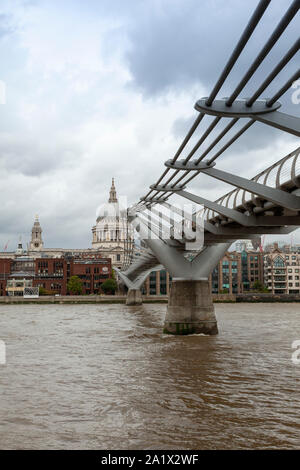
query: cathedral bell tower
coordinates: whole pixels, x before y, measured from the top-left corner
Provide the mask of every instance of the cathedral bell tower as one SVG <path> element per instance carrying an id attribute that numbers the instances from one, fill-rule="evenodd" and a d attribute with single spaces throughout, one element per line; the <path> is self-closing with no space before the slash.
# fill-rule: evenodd
<path id="1" fill-rule="evenodd" d="M 109 196 L 109 201 L 107 202 L 112 203 L 116 203 L 118 202 L 116 193 L 116 189 L 114 183 L 114 178 L 112 178 L 112 183 Z"/>
<path id="2" fill-rule="evenodd" d="M 32 228 L 32 234 L 30 244 L 30 251 L 41 251 L 43 248 L 42 231 L 39 220 L 37 215 L 36 215 L 33 227 Z"/>

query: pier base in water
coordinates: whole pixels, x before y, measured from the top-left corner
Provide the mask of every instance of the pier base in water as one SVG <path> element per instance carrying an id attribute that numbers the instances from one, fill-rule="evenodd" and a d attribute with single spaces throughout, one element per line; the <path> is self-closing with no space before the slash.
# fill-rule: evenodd
<path id="1" fill-rule="evenodd" d="M 218 334 L 217 322 L 210 288 L 208 280 L 173 280 L 172 283 L 164 326 L 164 333 L 179 335 L 193 334 L 197 334 L 201 333 L 205 334 L 214 335 Z"/>
<path id="2" fill-rule="evenodd" d="M 126 304 L 127 305 L 141 305 L 142 303 L 142 295 L 140 289 L 129 289 L 127 293 Z"/>

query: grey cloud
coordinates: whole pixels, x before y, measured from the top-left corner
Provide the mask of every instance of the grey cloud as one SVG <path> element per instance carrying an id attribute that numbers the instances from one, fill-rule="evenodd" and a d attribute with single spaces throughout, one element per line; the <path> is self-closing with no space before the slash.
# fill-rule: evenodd
<path id="1" fill-rule="evenodd" d="M 54 144 L 49 142 L 39 142 L 33 139 L 27 138 L 19 135 L 18 138 L 8 139 L 4 138 L 0 139 L 0 161 L 2 165 L 6 170 L 22 174 L 25 176 L 40 176 L 63 167 L 73 160 L 73 164 L 79 156 L 79 149 L 69 143 L 54 142 Z"/>
<path id="2" fill-rule="evenodd" d="M 91 228 L 95 221 L 96 206 L 107 200 L 111 177 L 115 176 L 118 195 L 128 197 L 129 203 L 135 202 L 148 191 L 149 185 L 156 181 L 164 169 L 163 162 L 174 155 L 161 155 L 161 146 L 151 134 L 153 156 L 141 142 L 131 148 L 125 145 L 118 153 L 106 148 L 104 154 L 100 144 L 83 149 L 76 138 L 79 130 L 97 110 L 96 96 L 101 100 L 101 94 L 117 93 L 99 73 L 99 82 L 91 80 L 91 87 L 80 95 L 68 90 L 69 82 L 64 82 L 58 73 L 57 79 L 61 80 L 63 89 L 58 95 L 54 81 L 45 82 L 43 95 L 37 99 L 35 84 L 30 84 L 31 76 L 24 72 L 23 58 L 15 56 L 11 66 L 7 58 L 7 68 L 14 76 L 9 88 L 16 87 L 15 102 L 23 93 L 27 103 L 46 103 L 55 98 L 59 103 L 59 115 L 45 121 L 34 118 L 32 133 L 26 134 L 27 118 L 18 118 L 15 108 L 10 101 L 11 111 L 4 116 L 0 141 L 0 159 L 8 177 L 0 212 L 1 228 L 0 241 L 4 243 L 9 239 L 17 241 L 19 232 L 28 241 L 34 214 L 39 212 L 46 247 L 88 247 L 91 242 Z M 102 38 L 105 58 L 122 56 L 122 51 L 126 48 L 125 58 L 132 76 L 131 86 L 134 92 L 142 91 L 143 97 L 155 100 L 169 90 L 191 97 L 191 118 L 183 119 L 179 113 L 173 124 L 172 133 L 180 143 L 197 114 L 193 110 L 193 103 L 201 96 L 195 96 L 195 90 L 201 88 L 210 91 L 257 3 L 238 0 L 166 0 L 154 2 L 126 2 L 122 0 L 108 1 L 87 0 L 83 3 L 67 0 L 63 2 L 54 0 L 59 17 L 67 13 L 69 8 L 84 9 L 81 21 L 87 21 L 89 13 L 96 17 L 116 20 Z M 256 124 L 220 158 L 220 168 L 233 163 L 236 171 L 254 175 L 258 157 L 248 160 L 249 150 L 265 148 L 280 141 L 278 135 L 290 142 L 281 132 Z M 265 26 L 259 27 L 241 59 L 229 78 L 229 86 L 220 92 L 221 97 L 228 94 L 261 46 L 267 34 L 271 32 L 280 15 L 287 7 L 287 2 L 274 0 L 264 19 Z M 189 189 L 208 198 L 214 199 L 231 188 L 201 175 L 191 183 Z M 293 22 L 287 34 L 269 57 L 266 66 L 271 68 L 281 56 L 285 46 L 290 43 L 296 26 Z M 300 108 L 291 105 L 291 93 L 287 92 L 282 100 L 284 111 L 288 109 L 295 114 Z M 69 181 L 59 198 L 53 192 L 60 187 L 56 177 L 65 177 Z M 120 118 L 120 109 L 107 110 L 109 119 Z M 291 69 L 287 69 L 281 76 L 282 83 L 287 78 Z M 14 134 L 12 139 L 3 139 L 4 131 Z M 67 131 L 63 138 L 57 137 L 58 129 Z M 263 74 L 260 69 L 255 77 L 256 85 Z M 42 7 L 48 0 L 39 1 L 32 3 Z M 127 120 L 127 109 L 121 108 L 122 116 Z M 34 188 L 32 175 L 39 177 Z M 40 190 L 49 183 L 49 192 Z M 14 52 L 16 45 L 13 41 L 10 55 Z M 203 150 L 216 135 L 212 134 Z M 36 199 L 34 189 L 42 196 Z M 203 125 L 208 123 L 211 118 L 205 118 Z M 244 93 L 250 93 L 252 89 L 248 88 Z M 174 143 L 174 154 L 177 148 Z"/>
<path id="3" fill-rule="evenodd" d="M 0 40 L 9 34 L 13 31 L 13 26 L 11 25 L 9 16 L 4 14 L 0 14 Z"/>
<path id="4" fill-rule="evenodd" d="M 21 235 L 25 232 L 26 234 L 26 227 L 27 213 L 26 215 L 21 207 L 22 206 L 16 207 L 14 211 L 5 210 L 6 208 L 7 202 L 6 198 L 2 196 L 1 221 L 1 236 L 5 240 L 7 237 L 7 240 L 11 238 L 11 234 L 9 237 L 9 234 L 13 233 L 17 235 Z M 0 247 L 0 250 L 2 250 L 2 247 Z"/>
<path id="5" fill-rule="evenodd" d="M 172 132 L 175 138 L 184 138 L 187 133 L 193 124 L 198 114 L 199 113 L 194 113 L 194 114 L 187 118 L 180 117 L 176 119 L 173 123 L 172 128 Z"/>
<path id="6" fill-rule="evenodd" d="M 130 69 L 133 76 L 134 84 L 141 88 L 146 95 L 153 95 L 163 93 L 166 89 L 184 87 L 187 92 L 189 87 L 196 83 L 201 83 L 209 92 L 212 88 L 256 6 L 256 2 L 242 2 L 238 0 L 225 1 L 221 0 L 209 1 L 186 0 L 185 2 L 164 2 L 159 10 L 154 8 L 145 9 L 139 18 L 128 31 L 132 46 L 127 56 Z M 221 97 L 231 92 L 251 63 L 287 8 L 287 2 L 279 0 L 273 2 L 266 12 L 262 20 L 220 93 Z M 249 86 L 243 91 L 242 96 L 249 96 L 256 88 L 267 71 L 269 72 L 295 40 L 298 36 L 298 25 L 294 19 L 267 58 L 265 63 L 258 70 Z M 275 88 L 272 84 L 266 91 L 265 96 L 271 96 L 278 86 L 279 81 L 282 85 L 296 68 L 296 60 L 281 73 Z M 283 98 L 284 105 L 290 105 L 290 97 Z"/>

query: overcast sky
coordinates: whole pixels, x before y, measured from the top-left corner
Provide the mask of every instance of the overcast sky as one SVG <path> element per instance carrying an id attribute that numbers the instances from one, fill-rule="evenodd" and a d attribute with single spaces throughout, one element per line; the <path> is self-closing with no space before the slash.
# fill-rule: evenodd
<path id="1" fill-rule="evenodd" d="M 6 84 L 6 104 L 0 104 L 0 149 L 1 193 L 0 216 L 1 225 L 0 251 L 10 239 L 8 250 L 14 250 L 20 234 L 25 246 L 28 241 L 35 214 L 40 217 L 45 245 L 49 247 L 91 247 L 91 226 L 95 223 L 97 206 L 107 200 L 112 176 L 115 180 L 118 195 L 127 196 L 129 203 L 133 203 L 146 193 L 147 189 L 162 173 L 164 161 L 173 156 L 197 113 L 193 108 L 196 100 L 209 94 L 258 1 L 229 0 L 0 0 L 0 79 Z M 246 176 L 253 176 L 300 145 L 295 137 L 257 123 L 218 160 L 218 168 L 229 169 Z M 273 0 L 219 96 L 226 96 L 235 86 L 272 31 L 291 2 L 287 0 Z M 252 83 L 240 96 L 248 96 L 259 83 L 265 72 L 271 69 L 296 39 L 300 28 L 298 13 L 255 76 Z M 214 199 L 230 188 L 202 174 L 188 187 L 192 192 Z M 269 96 L 296 70 L 299 54 L 279 76 L 277 82 L 266 90 L 265 96 Z M 292 88 L 282 99 L 282 110 L 300 116 L 300 104 L 292 104 Z M 300 230 L 294 234 L 294 241 L 300 242 Z M 211 118 L 204 118 L 203 130 Z"/>

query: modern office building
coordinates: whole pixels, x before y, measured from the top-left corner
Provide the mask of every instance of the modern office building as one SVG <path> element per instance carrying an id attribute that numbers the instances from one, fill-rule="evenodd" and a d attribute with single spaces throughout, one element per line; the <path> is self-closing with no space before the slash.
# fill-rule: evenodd
<path id="1" fill-rule="evenodd" d="M 223 293 L 238 294 L 249 291 L 253 288 L 256 281 L 259 281 L 262 286 L 264 282 L 264 260 L 262 252 L 251 251 L 235 252 L 227 252 L 217 265 L 213 270 L 209 278 L 212 292 L 215 293 Z M 171 278 L 165 270 L 157 272 L 152 272 L 145 282 L 143 289 L 143 293 L 150 295 L 168 295 L 170 286 Z"/>
<path id="2" fill-rule="evenodd" d="M 155 271 L 151 273 L 146 280 L 142 289 L 142 293 L 147 296 L 152 295 L 169 295 L 171 283 L 171 277 L 165 269 L 160 271 Z"/>

